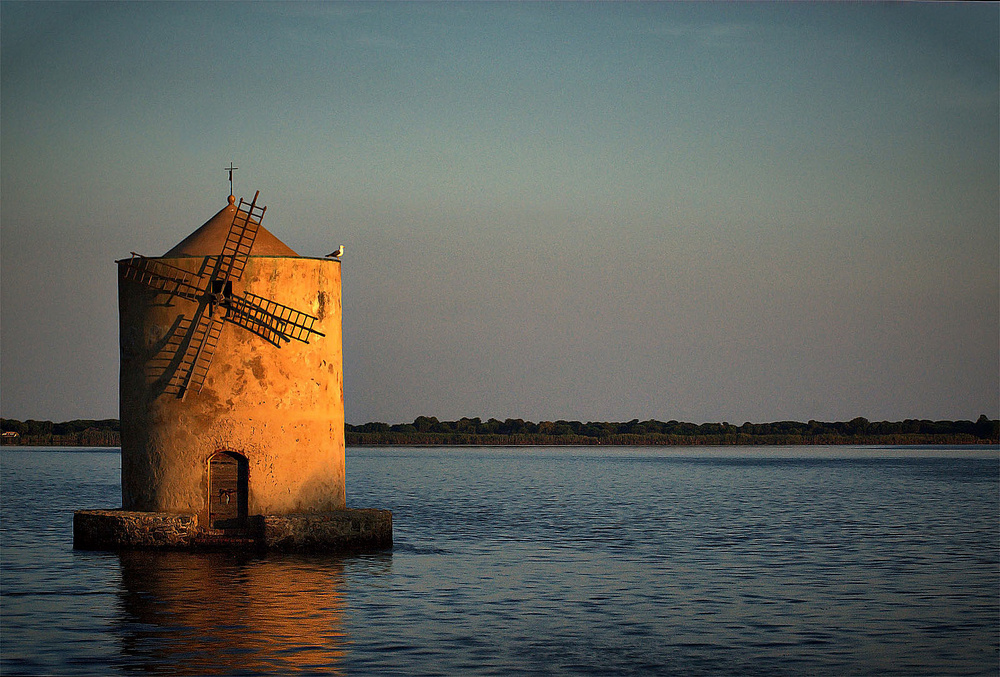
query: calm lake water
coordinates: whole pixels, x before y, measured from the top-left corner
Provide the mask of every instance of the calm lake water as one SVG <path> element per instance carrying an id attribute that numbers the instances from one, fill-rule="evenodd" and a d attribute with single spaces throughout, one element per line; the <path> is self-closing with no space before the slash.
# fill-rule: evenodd
<path id="1" fill-rule="evenodd" d="M 72 511 L 120 506 L 118 450 L 30 450 L 6 447 L 0 451 L 0 674 L 446 674 L 905 675 L 998 675 L 1000 665 L 1000 451 L 993 449 L 766 448 L 684 449 L 590 448 L 348 449 L 348 501 L 351 506 L 393 509 L 395 546 L 391 552 L 353 557 L 309 556 L 239 557 L 219 554 L 78 552 L 72 549 Z"/>

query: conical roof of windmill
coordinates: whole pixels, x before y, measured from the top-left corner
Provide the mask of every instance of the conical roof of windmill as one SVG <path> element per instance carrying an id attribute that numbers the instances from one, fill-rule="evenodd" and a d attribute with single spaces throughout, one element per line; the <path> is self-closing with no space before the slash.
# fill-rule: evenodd
<path id="1" fill-rule="evenodd" d="M 223 249 L 237 210 L 234 196 L 230 195 L 227 206 L 162 256 L 166 258 L 192 256 L 214 256 L 219 254 Z M 282 256 L 295 257 L 299 255 L 261 225 L 257 232 L 251 252 L 251 256 Z"/>

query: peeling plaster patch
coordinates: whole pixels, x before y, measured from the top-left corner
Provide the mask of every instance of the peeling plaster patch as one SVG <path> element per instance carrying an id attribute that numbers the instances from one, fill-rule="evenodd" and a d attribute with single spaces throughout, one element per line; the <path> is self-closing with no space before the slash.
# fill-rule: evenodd
<path id="1" fill-rule="evenodd" d="M 210 388 L 205 388 L 198 394 L 202 405 L 206 411 L 205 415 L 210 415 L 207 412 L 220 407 L 221 401 L 216 392 Z"/>
<path id="2" fill-rule="evenodd" d="M 325 309 L 327 296 L 325 292 L 321 291 L 318 294 L 318 303 L 317 318 L 322 321 L 326 315 Z"/>
<path id="3" fill-rule="evenodd" d="M 253 374 L 257 379 L 259 381 L 263 383 L 266 373 L 261 356 L 257 355 L 251 360 L 245 363 L 245 364 L 251 368 Z"/>

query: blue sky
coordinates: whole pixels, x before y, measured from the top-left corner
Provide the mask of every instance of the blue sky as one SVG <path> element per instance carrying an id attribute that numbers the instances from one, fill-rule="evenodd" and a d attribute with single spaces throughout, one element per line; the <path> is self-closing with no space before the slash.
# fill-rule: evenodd
<path id="1" fill-rule="evenodd" d="M 0 8 L 0 408 L 4 417 L 65 419 L 117 416 L 117 298 L 114 260 L 134 252 L 161 255 L 224 205 L 229 186 L 223 167 L 234 160 L 237 196 L 260 190 L 269 229 L 302 254 L 320 256 L 343 244 L 345 378 L 348 422 L 408 421 L 417 416 L 547 419 L 733 421 L 1000 417 L 1000 93 L 1000 8 L 997 4 L 599 3 L 3 3 Z"/>

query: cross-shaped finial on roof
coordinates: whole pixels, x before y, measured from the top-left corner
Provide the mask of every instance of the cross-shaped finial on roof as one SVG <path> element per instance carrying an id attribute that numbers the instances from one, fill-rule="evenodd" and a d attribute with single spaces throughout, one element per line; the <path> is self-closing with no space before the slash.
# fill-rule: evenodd
<path id="1" fill-rule="evenodd" d="M 239 168 L 234 167 L 232 161 L 229 167 L 223 169 L 229 172 L 230 192 L 230 196 L 234 195 L 233 188 L 233 172 Z"/>

